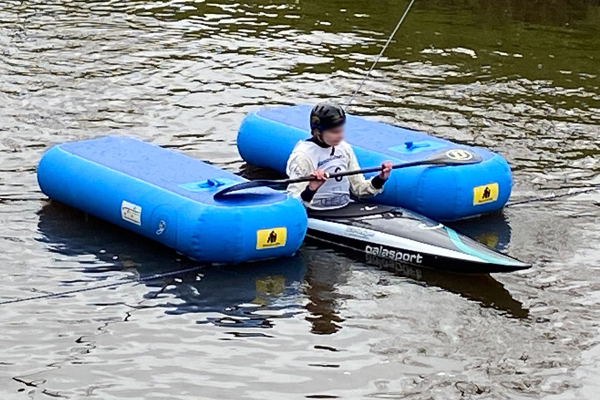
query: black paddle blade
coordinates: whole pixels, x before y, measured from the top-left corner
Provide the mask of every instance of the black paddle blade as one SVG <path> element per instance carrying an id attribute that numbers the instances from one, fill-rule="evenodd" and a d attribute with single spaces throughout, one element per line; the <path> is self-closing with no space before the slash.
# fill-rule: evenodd
<path id="1" fill-rule="evenodd" d="M 244 190 L 259 187 L 278 187 L 287 183 L 285 181 L 269 180 L 254 180 L 252 181 L 244 182 L 237 184 L 231 186 L 221 190 L 214 195 L 214 199 L 218 200 L 223 198 L 226 195 L 231 192 Z"/>
<path id="2" fill-rule="evenodd" d="M 448 150 L 443 150 L 438 152 L 427 159 L 427 162 L 434 165 L 438 160 L 440 165 L 461 165 L 474 164 L 482 162 L 483 158 L 478 154 L 469 149 L 461 148 L 456 148 Z"/>

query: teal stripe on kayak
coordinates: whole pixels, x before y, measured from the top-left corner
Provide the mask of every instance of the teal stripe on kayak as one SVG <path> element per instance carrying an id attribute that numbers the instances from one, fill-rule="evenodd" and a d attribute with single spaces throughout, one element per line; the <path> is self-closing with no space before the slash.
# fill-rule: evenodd
<path id="1" fill-rule="evenodd" d="M 480 258 L 485 261 L 491 263 L 512 266 L 516 263 L 503 258 L 480 252 L 470 247 L 461 241 L 460 237 L 454 230 L 444 227 L 450 239 L 455 246 L 464 253 L 473 256 Z"/>

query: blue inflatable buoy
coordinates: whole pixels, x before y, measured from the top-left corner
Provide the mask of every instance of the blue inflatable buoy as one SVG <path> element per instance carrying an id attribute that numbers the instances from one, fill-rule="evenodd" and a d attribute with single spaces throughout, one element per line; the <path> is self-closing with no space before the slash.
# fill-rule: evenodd
<path id="1" fill-rule="evenodd" d="M 449 156 L 459 158 L 465 155 L 464 149 L 481 156 L 483 162 L 468 165 L 439 167 L 431 166 L 413 167 L 394 171 L 383 192 L 371 200 L 383 204 L 408 208 L 435 220 L 448 221 L 461 219 L 500 210 L 509 199 L 512 187 L 511 171 L 506 161 L 498 154 L 482 148 L 463 146 L 419 132 L 353 116 L 348 116 L 346 128 L 346 141 L 352 146 L 362 168 L 378 166 L 387 159 L 396 164 L 424 160 L 436 153 L 445 150 Z M 262 110 L 249 114 L 243 121 L 238 134 L 237 145 L 242 158 L 251 165 L 270 168 L 284 174 L 287 160 L 297 142 L 310 137 L 309 124 L 310 106 L 294 106 L 276 109 Z"/>
<path id="2" fill-rule="evenodd" d="M 43 192 L 51 198 L 157 241 L 201 262 L 231 264 L 292 255 L 300 246 L 306 233 L 307 219 L 304 207 L 296 200 L 282 193 L 266 188 L 259 188 L 229 196 L 222 200 L 214 200 L 213 195 L 224 187 L 247 181 L 241 177 L 181 154 L 131 138 L 116 137 L 105 138 L 61 144 L 53 147 L 42 157 L 38 169 L 38 182 Z"/>

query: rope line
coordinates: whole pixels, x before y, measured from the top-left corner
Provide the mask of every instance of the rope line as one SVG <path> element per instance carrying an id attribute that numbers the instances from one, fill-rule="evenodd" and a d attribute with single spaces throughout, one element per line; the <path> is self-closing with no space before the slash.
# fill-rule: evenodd
<path id="1" fill-rule="evenodd" d="M 413 5 L 416 0 L 411 0 L 404 13 L 397 24 L 395 28 L 382 49 L 371 66 L 367 73 L 363 78 L 358 87 L 354 92 L 346 105 L 345 109 L 348 110 L 356 96 L 360 91 L 367 80 L 370 76 L 375 67 L 391 42 L 408 14 Z"/>
<path id="2" fill-rule="evenodd" d="M 20 202 L 37 201 L 41 201 L 50 200 L 47 198 L 18 198 L 4 197 L 0 197 L 0 203 L 5 202 Z"/>
<path id="3" fill-rule="evenodd" d="M 165 278 L 183 274 L 201 269 L 204 267 L 200 265 L 195 267 L 170 272 L 162 273 L 158 273 L 150 276 L 138 278 L 129 278 L 119 282 L 104 284 L 96 286 L 65 291 L 60 292 L 15 299 L 3 301 L 0 302 L 0 306 L 4 305 L 17 303 L 37 300 L 54 298 L 58 297 L 101 289 L 119 286 L 132 283 L 141 283 L 153 280 Z"/>
<path id="4" fill-rule="evenodd" d="M 596 186 L 587 189 L 575 192 L 569 192 L 561 194 L 556 194 L 548 196 L 543 197 L 539 197 L 522 200 L 512 202 L 508 203 L 505 207 L 511 207 L 516 205 L 520 205 L 544 201 L 552 201 L 556 199 L 562 198 L 569 197 L 581 194 L 589 193 L 600 190 L 600 186 Z"/>

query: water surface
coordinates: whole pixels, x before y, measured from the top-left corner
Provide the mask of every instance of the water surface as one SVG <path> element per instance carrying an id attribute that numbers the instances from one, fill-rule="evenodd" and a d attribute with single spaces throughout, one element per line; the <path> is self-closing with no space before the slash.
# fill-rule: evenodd
<path id="1" fill-rule="evenodd" d="M 309 243 L 293 258 L 239 268 L 208 267 L 182 277 L 3 307 L 0 319 L 0 394 L 2 399 L 283 399 L 309 398 L 462 399 L 596 399 L 599 394 L 600 255 L 598 213 L 600 194 L 592 193 L 551 202 L 508 208 L 501 214 L 457 224 L 456 228 L 513 256 L 535 264 L 533 269 L 515 274 L 467 277 L 380 264 Z M 236 131 L 245 114 L 263 107 L 348 99 L 407 5 L 396 1 L 169 1 L 0 1 L 0 224 L 1 298 L 7 299 L 78 288 L 194 266 L 169 250 L 66 207 L 47 201 L 36 184 L 35 168 L 42 154 L 51 144 L 109 134 L 132 135 L 245 174 L 269 174 L 244 165 L 235 148 Z M 351 110 L 356 114 L 425 131 L 444 138 L 491 148 L 506 157 L 514 170 L 514 200 L 600 184 L 600 3 L 596 0 L 519 1 L 515 0 L 419 0 Z"/>

